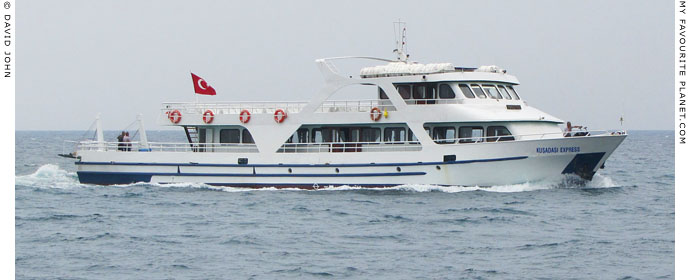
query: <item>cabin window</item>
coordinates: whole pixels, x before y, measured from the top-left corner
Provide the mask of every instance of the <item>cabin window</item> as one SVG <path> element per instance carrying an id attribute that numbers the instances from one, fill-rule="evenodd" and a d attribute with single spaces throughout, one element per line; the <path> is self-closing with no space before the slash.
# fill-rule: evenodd
<path id="1" fill-rule="evenodd" d="M 220 132 L 220 143 L 240 143 L 240 133 L 239 129 L 221 129 Z"/>
<path id="2" fill-rule="evenodd" d="M 506 89 L 505 86 L 501 85 L 498 85 L 499 92 L 507 99 L 512 99 L 512 98 Z"/>
<path id="3" fill-rule="evenodd" d="M 488 127 L 487 128 L 487 142 L 506 141 L 510 141 L 514 140 L 514 137 L 512 137 L 510 132 L 506 127 L 502 126 L 490 126 Z"/>
<path id="4" fill-rule="evenodd" d="M 483 88 L 492 98 L 497 99 L 503 99 L 501 95 L 498 92 L 495 86 L 493 85 L 483 84 L 485 85 L 482 85 Z"/>
<path id="5" fill-rule="evenodd" d="M 450 144 L 454 143 L 455 135 L 455 128 L 453 127 L 434 127 L 433 130 L 433 136 L 432 136 L 435 142 L 439 144 Z"/>
<path id="6" fill-rule="evenodd" d="M 335 142 L 350 142 L 349 133 L 350 128 L 336 128 L 338 129 L 333 129 L 333 139 L 335 139 L 334 143 Z"/>
<path id="7" fill-rule="evenodd" d="M 379 99 L 389 99 L 385 92 L 380 87 L 378 88 L 379 90 Z"/>
<path id="8" fill-rule="evenodd" d="M 361 131 L 361 142 L 380 142 L 381 132 L 379 128 L 362 128 Z"/>
<path id="9" fill-rule="evenodd" d="M 439 98 L 442 99 L 453 99 L 456 97 L 454 92 L 450 85 L 446 84 L 441 84 L 439 90 Z"/>
<path id="10" fill-rule="evenodd" d="M 459 130 L 459 143 L 469 143 L 482 142 L 483 132 L 483 128 L 481 127 L 460 127 Z"/>
<path id="11" fill-rule="evenodd" d="M 410 142 L 419 142 L 419 141 L 416 136 L 412 133 L 411 129 L 408 129 L 408 135 L 407 140 Z"/>
<path id="12" fill-rule="evenodd" d="M 285 142 L 288 143 L 308 143 L 309 141 L 309 130 L 305 128 L 300 128 Z"/>
<path id="13" fill-rule="evenodd" d="M 482 99 L 485 99 L 486 97 L 486 95 L 482 90 L 480 86 L 476 84 L 472 84 L 471 87 L 473 91 L 476 96 Z"/>
<path id="14" fill-rule="evenodd" d="M 350 134 L 350 139 L 349 137 L 350 142 L 360 142 L 361 128 L 351 128 L 350 131 L 349 136 Z"/>
<path id="15" fill-rule="evenodd" d="M 206 143 L 206 129 L 202 128 L 198 130 L 198 143 Z"/>
<path id="16" fill-rule="evenodd" d="M 311 142 L 314 143 L 323 143 L 324 141 L 323 142 L 322 130 L 320 129 L 312 129 L 312 138 Z"/>
<path id="17" fill-rule="evenodd" d="M 242 143 L 246 143 L 251 144 L 255 143 L 253 138 L 249 130 L 245 129 L 242 132 Z"/>
<path id="18" fill-rule="evenodd" d="M 398 84 L 397 89 L 403 99 L 410 99 L 411 97 L 411 92 L 410 85 L 399 85 Z"/>
<path id="19" fill-rule="evenodd" d="M 514 96 L 516 100 L 520 100 L 521 99 L 515 90 L 512 86 L 509 86 L 507 87 L 509 91 L 513 96 L 514 94 Z"/>
<path id="20" fill-rule="evenodd" d="M 406 136 L 406 129 L 404 128 L 385 128 L 384 131 L 384 142 L 404 142 L 407 137 Z"/>
<path id="21" fill-rule="evenodd" d="M 463 94 L 466 98 L 475 98 L 474 93 L 473 95 L 472 91 L 468 85 L 464 84 L 459 84 L 459 86 Z"/>

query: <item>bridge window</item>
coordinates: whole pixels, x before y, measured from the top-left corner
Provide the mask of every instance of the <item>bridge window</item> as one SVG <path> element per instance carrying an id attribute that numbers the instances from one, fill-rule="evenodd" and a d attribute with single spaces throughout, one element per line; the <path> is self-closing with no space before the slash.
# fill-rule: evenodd
<path id="1" fill-rule="evenodd" d="M 441 84 L 439 88 L 439 98 L 442 99 L 453 99 L 456 97 L 454 92 L 450 85 L 446 84 Z"/>
<path id="2" fill-rule="evenodd" d="M 413 98 L 416 99 L 425 99 L 425 86 L 423 85 L 414 85 L 413 88 Z"/>
<path id="3" fill-rule="evenodd" d="M 439 144 L 450 144 L 454 143 L 455 135 L 455 128 L 453 127 L 434 127 L 433 130 L 433 136 L 432 136 L 435 142 Z"/>
<path id="4" fill-rule="evenodd" d="M 502 126 L 490 126 L 488 127 L 487 128 L 487 137 L 486 141 L 488 142 L 505 141 L 510 141 L 514 140 L 514 137 L 512 137 L 510 132 L 506 127 Z"/>
<path id="5" fill-rule="evenodd" d="M 410 99 L 411 97 L 411 86 L 409 85 L 399 85 L 398 84 L 397 89 L 403 99 Z"/>
<path id="6" fill-rule="evenodd" d="M 466 98 L 475 98 L 474 93 L 473 95 L 472 91 L 468 85 L 464 84 L 459 84 L 459 86 L 463 94 Z"/>
<path id="7" fill-rule="evenodd" d="M 404 142 L 406 139 L 406 129 L 401 127 L 399 128 L 385 128 L 384 131 L 384 142 Z"/>
<path id="8" fill-rule="evenodd" d="M 379 90 L 379 99 L 389 99 L 385 92 L 380 87 L 378 88 Z"/>
<path id="9" fill-rule="evenodd" d="M 495 86 L 493 85 L 483 84 L 482 86 L 483 88 L 492 98 L 497 99 L 502 99 L 501 95 L 498 92 Z"/>
<path id="10" fill-rule="evenodd" d="M 220 143 L 240 143 L 240 133 L 239 129 L 221 129 L 220 132 Z"/>
<path id="11" fill-rule="evenodd" d="M 513 94 L 516 100 L 520 100 L 521 99 L 513 87 L 514 86 L 507 86 L 508 89 L 511 94 Z"/>
<path id="12" fill-rule="evenodd" d="M 242 143 L 249 143 L 251 144 L 255 143 L 253 138 L 249 130 L 245 129 L 242 132 Z"/>
<path id="13" fill-rule="evenodd" d="M 476 84 L 472 84 L 471 87 L 473 91 L 476 96 L 482 99 L 485 99 L 486 97 L 486 95 L 482 90 L 480 86 Z"/>
<path id="14" fill-rule="evenodd" d="M 481 127 L 460 127 L 459 130 L 459 143 L 469 143 L 482 142 L 483 132 L 483 128 Z"/>
<path id="15" fill-rule="evenodd" d="M 505 86 L 501 85 L 498 85 L 499 92 L 507 99 L 512 99 L 510 95 L 506 89 Z"/>

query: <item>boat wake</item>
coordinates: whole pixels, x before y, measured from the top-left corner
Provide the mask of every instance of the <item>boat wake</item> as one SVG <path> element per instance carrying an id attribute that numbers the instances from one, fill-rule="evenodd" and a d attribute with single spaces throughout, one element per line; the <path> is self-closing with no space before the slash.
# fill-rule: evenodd
<path id="1" fill-rule="evenodd" d="M 477 191 L 509 193 L 555 189 L 588 189 L 621 187 L 608 177 L 596 173 L 592 181 L 585 181 L 577 177 L 568 175 L 558 176 L 546 180 L 509 185 L 483 186 L 445 186 L 422 184 L 409 184 L 385 188 L 371 188 L 352 185 L 339 185 L 319 186 L 313 190 L 306 190 L 294 188 L 280 189 L 272 187 L 258 189 L 236 188 L 213 186 L 201 183 L 176 183 L 168 184 L 146 183 L 142 182 L 124 185 L 114 185 L 114 187 L 121 187 L 152 186 L 164 188 L 183 188 L 202 189 L 229 192 L 268 191 L 342 191 L 359 190 L 417 192 L 422 193 L 433 192 L 456 193 L 460 192 Z M 69 172 L 54 164 L 41 165 L 33 174 L 15 176 L 15 185 L 40 188 L 65 188 L 93 187 L 93 185 L 81 184 L 75 172 Z"/>

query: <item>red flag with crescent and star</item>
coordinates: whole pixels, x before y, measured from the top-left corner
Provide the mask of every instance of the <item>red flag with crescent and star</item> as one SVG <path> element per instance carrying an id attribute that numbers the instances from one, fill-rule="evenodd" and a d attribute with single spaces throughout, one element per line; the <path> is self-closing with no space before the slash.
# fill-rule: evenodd
<path id="1" fill-rule="evenodd" d="M 208 95 L 216 95 L 216 93 L 215 89 L 211 86 L 202 78 L 198 76 L 193 73 L 191 73 L 192 78 L 193 80 L 195 93 L 199 94 Z"/>

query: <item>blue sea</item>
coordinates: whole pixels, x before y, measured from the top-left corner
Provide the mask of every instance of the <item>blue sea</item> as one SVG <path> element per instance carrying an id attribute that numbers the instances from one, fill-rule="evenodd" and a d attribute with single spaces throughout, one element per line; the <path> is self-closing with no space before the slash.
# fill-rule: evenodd
<path id="1" fill-rule="evenodd" d="M 482 188 L 442 187 L 427 185 L 405 185 L 383 190 L 341 186 L 318 190 L 233 189 L 194 184 L 159 185 L 142 183 L 120 186 L 79 185 L 72 160 L 58 157 L 58 153 L 71 151 L 72 146 L 63 144 L 63 140 L 77 140 L 86 135 L 82 132 L 16 131 L 15 202 L 16 279 L 281 279 L 285 278 L 388 279 L 674 279 L 674 154 L 673 131 L 633 131 L 590 183 L 579 184 L 558 180 Z M 148 132 L 150 141 L 185 140 L 183 132 Z M 117 132 L 108 132 L 106 138 L 114 139 Z"/>

